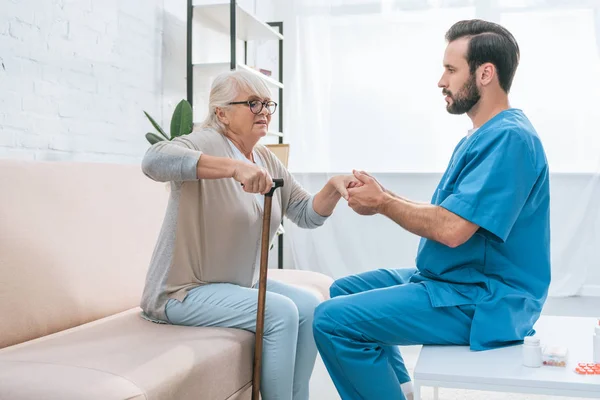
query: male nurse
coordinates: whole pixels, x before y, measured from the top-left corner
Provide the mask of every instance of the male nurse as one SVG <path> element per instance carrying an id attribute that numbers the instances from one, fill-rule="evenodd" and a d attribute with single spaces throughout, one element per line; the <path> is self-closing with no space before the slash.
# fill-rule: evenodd
<path id="1" fill-rule="evenodd" d="M 348 205 L 360 215 L 383 214 L 403 228 L 421 237 L 414 269 L 376 270 L 339 279 L 330 288 L 331 299 L 321 304 L 315 312 L 313 330 L 318 349 L 342 399 L 380 400 L 412 398 L 412 384 L 397 345 L 468 345 L 475 351 L 520 343 L 525 337 L 534 333 L 532 328 L 539 316 L 546 298 L 550 281 L 549 171 L 543 146 L 534 128 L 524 112 L 509 105 L 508 95 L 519 61 L 519 47 L 513 35 L 501 25 L 481 20 L 468 20 L 455 23 L 446 34 L 447 46 L 443 59 L 444 72 L 438 84 L 445 98 L 447 111 L 452 114 L 468 114 L 473 126 L 455 148 L 448 166 L 429 204 L 414 202 L 386 190 L 371 176 L 363 172 L 353 172 L 363 185 L 349 190 Z"/>

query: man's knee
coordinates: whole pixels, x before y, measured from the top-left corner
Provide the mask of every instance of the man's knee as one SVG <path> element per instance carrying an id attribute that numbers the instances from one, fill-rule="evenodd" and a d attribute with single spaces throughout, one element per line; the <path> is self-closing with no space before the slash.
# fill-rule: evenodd
<path id="1" fill-rule="evenodd" d="M 318 305 L 315 310 L 313 325 L 313 331 L 316 337 L 324 334 L 333 332 L 337 324 L 336 317 L 340 311 L 339 307 L 341 303 L 335 299 L 330 299 Z"/>
<path id="2" fill-rule="evenodd" d="M 345 283 L 349 277 L 346 277 L 335 280 L 330 287 L 329 291 L 330 293 L 330 298 L 334 298 L 343 295 L 349 294 L 346 288 L 344 287 L 346 287 Z"/>
<path id="3" fill-rule="evenodd" d="M 330 298 L 334 298 L 338 296 L 343 294 L 343 293 L 340 288 L 336 281 L 334 281 L 331 285 L 329 289 Z"/>

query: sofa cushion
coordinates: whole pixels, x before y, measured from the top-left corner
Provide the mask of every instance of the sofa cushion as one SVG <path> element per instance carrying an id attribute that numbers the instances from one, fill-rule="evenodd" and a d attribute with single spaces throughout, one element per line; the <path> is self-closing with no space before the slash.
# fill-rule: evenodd
<path id="1" fill-rule="evenodd" d="M 245 400 L 250 398 L 254 335 L 243 330 L 216 328 L 195 328 L 151 323 L 141 318 L 139 307 L 125 312 L 51 335 L 0 350 L 0 399 L 28 400 L 37 398 L 70 400 L 75 399 L 216 399 Z M 329 287 L 333 280 L 322 274 L 308 271 L 271 269 L 269 278 L 298 286 L 310 291 L 322 300 L 329 298 Z"/>
<path id="2" fill-rule="evenodd" d="M 0 295 L 0 348 L 72 327 L 138 306 L 145 280 L 145 276 L 163 218 L 168 196 L 166 186 L 152 181 L 144 176 L 139 165 L 120 165 L 81 163 L 55 163 L 0 160 Z"/>
<path id="3" fill-rule="evenodd" d="M 140 318 L 140 310 L 136 308 L 123 313 L 29 342 L 7 348 L 0 351 L 0 399 L 79 399 L 83 398 L 124 399 L 134 398 L 161 399 L 249 399 L 254 341 L 254 334 L 242 330 L 218 328 L 194 328 L 152 323 Z M 44 395 L 38 396 L 39 390 L 43 390 Z"/>
<path id="4" fill-rule="evenodd" d="M 31 400 L 35 399 L 54 400 L 74 400 L 78 399 L 95 400 L 117 399 L 140 400 L 146 398 L 142 390 L 125 378 L 105 372 L 87 368 L 76 367 L 65 365 L 34 362 L 0 361 L 0 398 L 15 400 Z"/>

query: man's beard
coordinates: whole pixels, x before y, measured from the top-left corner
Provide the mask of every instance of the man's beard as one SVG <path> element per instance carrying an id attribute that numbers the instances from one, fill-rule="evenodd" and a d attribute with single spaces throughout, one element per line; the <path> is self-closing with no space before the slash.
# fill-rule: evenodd
<path id="1" fill-rule="evenodd" d="M 451 98 L 452 102 L 447 105 L 447 111 L 452 114 L 460 115 L 470 111 L 478 102 L 480 100 L 481 96 L 476 84 L 475 76 L 473 73 L 464 85 L 455 96 L 451 92 L 446 89 L 443 89 L 443 93 Z"/>

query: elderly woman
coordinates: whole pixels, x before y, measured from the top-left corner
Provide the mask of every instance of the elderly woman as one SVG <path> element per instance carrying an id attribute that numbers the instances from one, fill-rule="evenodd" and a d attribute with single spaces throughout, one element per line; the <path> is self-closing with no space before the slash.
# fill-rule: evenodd
<path id="1" fill-rule="evenodd" d="M 219 75 L 213 83 L 210 94 L 208 116 L 200 130 L 168 142 L 159 142 L 149 149 L 142 162 L 143 172 L 153 180 L 171 183 L 171 195 L 162 229 L 150 265 L 142 300 L 145 317 L 154 321 L 189 326 L 217 326 L 255 331 L 257 300 L 257 282 L 261 239 L 263 196 L 272 186 L 272 177 L 283 178 L 286 185 L 274 193 L 271 223 L 272 238 L 284 215 L 301 228 L 315 228 L 322 225 L 333 211 L 341 196 L 347 197 L 346 189 L 358 183 L 353 176 L 337 176 L 330 179 L 320 192 L 313 196 L 306 192 L 272 153 L 257 142 L 267 134 L 271 117 L 277 105 L 270 97 L 270 91 L 261 79 L 247 72 L 237 71 Z M 312 333 L 313 312 L 319 300 L 303 289 L 269 280 L 267 290 L 261 393 L 264 400 L 308 399 L 309 383 L 317 353 Z"/>

